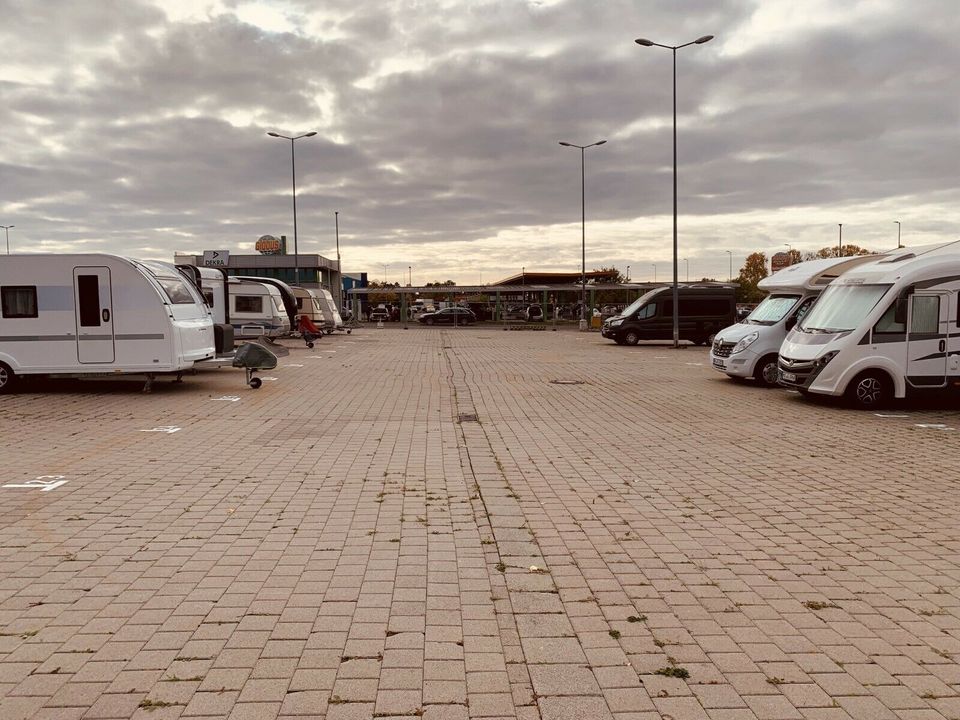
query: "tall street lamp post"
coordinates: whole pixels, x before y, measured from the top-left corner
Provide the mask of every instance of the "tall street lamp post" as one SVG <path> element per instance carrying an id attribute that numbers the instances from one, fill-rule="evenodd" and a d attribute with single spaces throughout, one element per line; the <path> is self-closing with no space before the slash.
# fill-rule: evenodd
<path id="1" fill-rule="evenodd" d="M 291 152 L 292 181 L 293 195 L 294 242 L 294 284 L 299 285 L 299 272 L 298 249 L 296 199 L 296 183 L 294 142 L 299 139 L 316 136 L 316 132 L 313 131 L 292 137 L 273 132 L 267 132 L 268 136 L 276 138 L 290 140 Z"/>
<path id="2" fill-rule="evenodd" d="M 901 243 L 901 223 L 899 220 L 893 222 L 898 225 L 898 243 L 897 248 L 899 249 L 903 247 Z M 8 253 L 9 255 L 9 250 Z"/>
<path id="3" fill-rule="evenodd" d="M 686 265 L 686 282 L 689 282 L 689 258 L 683 258 L 684 261 Z"/>
<path id="4" fill-rule="evenodd" d="M 581 150 L 581 196 L 582 218 L 582 262 L 581 293 L 581 310 L 580 331 L 586 330 L 587 326 L 586 311 L 586 288 L 585 265 L 585 179 L 584 156 L 585 149 L 605 144 L 607 140 L 603 140 L 587 145 L 581 145 L 560 141 L 561 146 L 577 148 Z"/>
<path id="5" fill-rule="evenodd" d="M 627 265 L 626 268 L 626 281 L 629 282 L 630 278 L 630 265 Z"/>
<path id="6" fill-rule="evenodd" d="M 676 70 L 676 50 L 695 44 L 703 44 L 713 39 L 714 35 L 705 35 L 693 41 L 677 46 L 663 45 L 644 38 L 639 38 L 634 41 L 638 44 L 647 47 L 655 46 L 671 50 L 673 57 L 673 348 L 679 348 L 679 311 L 678 269 L 677 230 L 677 149 Z"/>
<path id="7" fill-rule="evenodd" d="M 842 228 L 843 224 L 839 223 L 839 229 L 838 252 L 838 257 L 843 257 L 842 236 Z"/>
<path id="8" fill-rule="evenodd" d="M 653 271 L 653 280 L 655 284 L 656 282 L 657 272 L 657 268 L 656 263 L 652 263 Z"/>
<path id="9" fill-rule="evenodd" d="M 3 228 L 5 230 L 6 240 L 6 254 L 8 255 L 10 254 L 9 237 L 9 229 L 14 228 L 16 225 L 11 225 L 7 226 L 3 225 L 0 225 L 0 228 Z"/>
<path id="10" fill-rule="evenodd" d="M 732 251 L 727 250 L 725 251 L 728 255 L 729 267 L 728 277 L 728 281 L 732 281 Z"/>
<path id="11" fill-rule="evenodd" d="M 339 280 L 338 297 L 340 309 L 343 313 L 343 280 L 341 264 L 341 258 L 339 242 L 339 224 L 338 219 L 339 211 L 335 211 L 335 234 L 336 242 L 337 264 Z"/>

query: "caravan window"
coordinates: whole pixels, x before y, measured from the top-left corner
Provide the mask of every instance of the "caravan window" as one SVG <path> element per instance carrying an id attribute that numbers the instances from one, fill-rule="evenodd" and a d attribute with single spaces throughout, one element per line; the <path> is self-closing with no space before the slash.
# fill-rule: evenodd
<path id="1" fill-rule="evenodd" d="M 38 318 L 37 290 L 35 286 L 8 286 L 0 288 L 0 296 L 2 296 L 2 317 L 7 318 Z"/>
<path id="2" fill-rule="evenodd" d="M 163 289 L 167 297 L 172 304 L 194 304 L 196 301 L 185 282 L 177 278 L 167 277 L 157 277 L 156 279 Z"/>
<path id="3" fill-rule="evenodd" d="M 235 312 L 258 313 L 262 313 L 262 296 L 236 296 L 235 301 Z"/>
<path id="4" fill-rule="evenodd" d="M 214 295 L 212 290 L 204 290 L 203 293 L 204 298 L 208 306 L 212 308 L 214 307 Z"/>

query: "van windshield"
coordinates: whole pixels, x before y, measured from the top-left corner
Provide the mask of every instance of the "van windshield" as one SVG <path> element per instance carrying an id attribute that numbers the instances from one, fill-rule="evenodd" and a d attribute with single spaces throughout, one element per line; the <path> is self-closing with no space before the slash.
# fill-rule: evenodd
<path id="1" fill-rule="evenodd" d="M 769 326 L 777 323 L 790 311 L 801 297 L 800 295 L 771 295 L 764 299 L 745 320 L 745 324 L 753 324 Z"/>
<path id="2" fill-rule="evenodd" d="M 640 297 L 619 313 L 620 317 L 626 317 L 633 314 L 659 292 L 660 288 L 657 288 L 646 293 Z"/>
<path id="3" fill-rule="evenodd" d="M 809 313 L 805 315 L 799 326 L 801 332 L 814 333 L 834 333 L 854 330 L 866 317 L 889 289 L 891 285 L 837 285 L 831 284 L 824 292 Z"/>

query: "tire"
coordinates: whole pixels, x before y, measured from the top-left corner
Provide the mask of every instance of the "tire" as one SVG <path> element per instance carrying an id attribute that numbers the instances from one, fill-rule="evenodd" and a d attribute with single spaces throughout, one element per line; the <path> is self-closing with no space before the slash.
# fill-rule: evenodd
<path id="1" fill-rule="evenodd" d="M 0 362 L 0 394 L 5 394 L 13 392 L 14 387 L 16 380 L 16 376 L 10 367 L 4 363 Z"/>
<path id="2" fill-rule="evenodd" d="M 623 344 L 631 346 L 637 345 L 640 339 L 639 334 L 635 331 L 631 330 L 626 332 L 623 336 Z"/>
<path id="3" fill-rule="evenodd" d="M 761 358 L 757 363 L 754 372 L 754 379 L 761 385 L 765 387 L 775 387 L 779 384 L 777 380 L 778 374 L 778 356 L 774 354 L 770 354 Z"/>
<path id="4" fill-rule="evenodd" d="M 352 331 L 351 329 L 347 329 L 346 332 L 349 336 L 350 335 Z"/>
<path id="5" fill-rule="evenodd" d="M 848 401 L 856 408 L 864 410 L 871 410 L 881 408 L 889 404 L 893 397 L 892 383 L 885 373 L 878 371 L 867 371 L 857 376 L 849 385 L 845 394 Z"/>
<path id="6" fill-rule="evenodd" d="M 314 348 L 314 342 L 311 341 L 306 343 L 307 348 L 312 349 Z"/>
<path id="7" fill-rule="evenodd" d="M 432 326 L 434 323 L 434 319 L 432 318 L 428 318 L 424 320 L 424 324 L 428 326 Z"/>
<path id="8" fill-rule="evenodd" d="M 258 377 L 252 377 L 249 384 L 252 389 L 259 389 L 262 385 L 262 379 Z"/>

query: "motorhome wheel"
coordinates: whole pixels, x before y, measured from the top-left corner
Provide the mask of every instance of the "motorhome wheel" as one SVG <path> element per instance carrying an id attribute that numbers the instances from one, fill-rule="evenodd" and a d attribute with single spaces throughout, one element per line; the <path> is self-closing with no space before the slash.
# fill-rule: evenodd
<path id="1" fill-rule="evenodd" d="M 758 361 L 754 372 L 754 376 L 757 382 L 767 387 L 774 387 L 778 385 L 778 355 L 772 354 L 762 358 Z"/>
<path id="2" fill-rule="evenodd" d="M 883 406 L 888 403 L 892 395 L 890 381 L 884 374 L 872 371 L 860 375 L 848 386 L 847 395 L 848 399 L 857 407 L 861 409 L 875 409 Z"/>
<path id="3" fill-rule="evenodd" d="M 4 363 L 0 363 L 0 394 L 11 392 L 15 377 L 14 373 L 10 367 Z"/>

